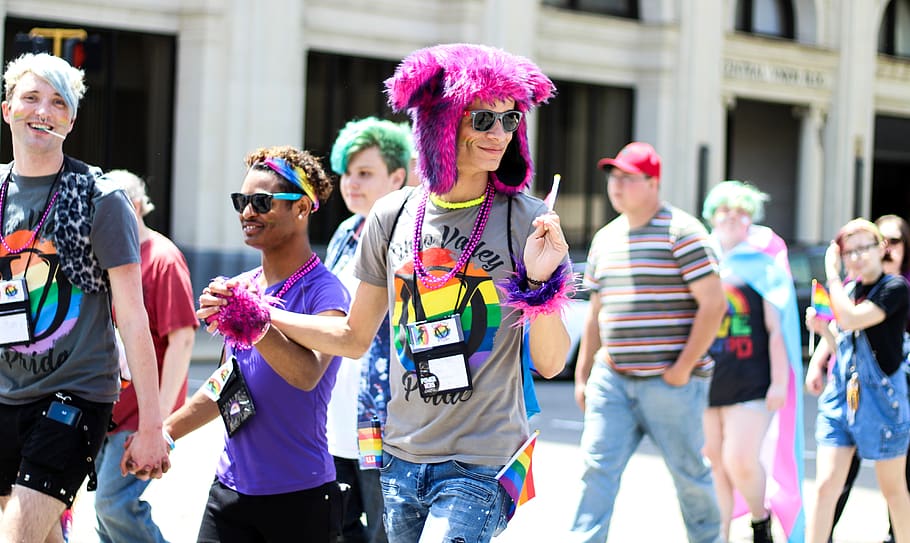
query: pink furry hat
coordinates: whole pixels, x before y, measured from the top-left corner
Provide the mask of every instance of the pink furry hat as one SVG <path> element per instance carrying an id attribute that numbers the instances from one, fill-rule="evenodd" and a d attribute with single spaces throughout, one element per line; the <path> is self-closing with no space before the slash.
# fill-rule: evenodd
<path id="1" fill-rule="evenodd" d="M 431 192 L 442 195 L 452 190 L 457 178 L 457 130 L 465 109 L 475 100 L 489 101 L 514 99 L 516 109 L 524 113 L 555 95 L 555 85 L 529 60 L 493 47 L 469 44 L 443 44 L 415 51 L 405 58 L 397 68 L 395 74 L 385 82 L 390 106 L 396 111 L 407 110 L 412 119 L 418 160 L 418 173 Z M 528 145 L 526 118 L 523 118 L 493 176 L 497 191 L 509 194 L 518 193 L 530 184 L 534 172 Z"/>

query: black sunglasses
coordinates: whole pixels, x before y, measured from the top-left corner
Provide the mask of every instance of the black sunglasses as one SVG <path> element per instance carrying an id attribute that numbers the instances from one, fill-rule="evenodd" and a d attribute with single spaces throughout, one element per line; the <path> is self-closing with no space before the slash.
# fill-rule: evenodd
<path id="1" fill-rule="evenodd" d="M 473 129 L 477 131 L 484 132 L 490 130 L 495 125 L 496 120 L 500 120 L 504 131 L 508 133 L 516 131 L 523 115 L 521 111 L 511 110 L 503 112 L 497 112 L 490 110 L 473 110 L 471 111 L 465 111 L 465 115 L 471 115 Z"/>
<path id="2" fill-rule="evenodd" d="M 273 199 L 292 201 L 300 200 L 304 194 L 296 193 L 256 193 L 248 195 L 240 193 L 231 193 L 230 197 L 234 208 L 238 213 L 242 213 L 246 206 L 251 204 L 253 209 L 256 213 L 263 214 L 267 213 L 271 210 Z"/>

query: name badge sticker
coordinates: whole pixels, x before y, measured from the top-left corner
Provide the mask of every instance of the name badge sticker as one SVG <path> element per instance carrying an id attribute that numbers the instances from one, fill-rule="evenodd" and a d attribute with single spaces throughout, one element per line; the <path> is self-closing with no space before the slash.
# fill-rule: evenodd
<path id="1" fill-rule="evenodd" d="M 28 300 L 28 292 L 27 285 L 24 279 L 13 279 L 15 280 L 0 281 L 0 345 L 4 346 L 30 343 L 32 339 L 31 315 Z"/>

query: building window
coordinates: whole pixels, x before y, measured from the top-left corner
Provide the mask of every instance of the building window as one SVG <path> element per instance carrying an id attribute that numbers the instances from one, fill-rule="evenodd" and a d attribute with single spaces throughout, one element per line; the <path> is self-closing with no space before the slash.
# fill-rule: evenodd
<path id="1" fill-rule="evenodd" d="M 901 57 L 910 57 L 910 0 L 892 0 L 885 10 L 879 32 L 879 38 L 878 51 L 884 54 Z"/>
<path id="2" fill-rule="evenodd" d="M 791 0 L 741 0 L 737 5 L 735 26 L 736 30 L 759 35 L 789 39 L 795 39 L 794 30 L 795 26 L 793 6 Z"/>
<path id="3" fill-rule="evenodd" d="M 310 51 L 307 56 L 306 92 L 304 142 L 306 149 L 320 157 L 328 157 L 340 129 L 350 120 L 371 116 L 398 121 L 407 121 L 407 116 L 402 114 L 394 115 L 388 105 L 384 89 L 384 81 L 392 75 L 400 60 L 388 60 L 350 56 L 314 51 Z M 310 238 L 316 244 L 326 244 L 339 223 L 350 215 L 336 189 L 325 206 L 320 207 L 320 220 L 310 222 Z M 330 166 L 327 158 L 322 162 L 325 169 L 330 172 Z"/>
<path id="4" fill-rule="evenodd" d="M 638 19 L 639 15 L 638 0 L 543 0 L 543 4 L 563 9 L 601 14 L 634 19 Z"/>
<path id="5" fill-rule="evenodd" d="M 560 214 L 562 226 L 571 247 L 577 248 L 581 253 L 572 255 L 575 260 L 584 259 L 584 252 L 597 230 L 618 214 L 610 206 L 606 193 L 606 176 L 595 164 L 604 156 L 614 156 L 632 137 L 634 102 L 634 91 L 630 89 L 554 80 L 559 94 L 548 103 L 533 112 L 538 118 L 534 194 L 542 198 L 551 188 L 553 176 L 558 172 L 561 176 L 560 190 L 555 209 Z"/>

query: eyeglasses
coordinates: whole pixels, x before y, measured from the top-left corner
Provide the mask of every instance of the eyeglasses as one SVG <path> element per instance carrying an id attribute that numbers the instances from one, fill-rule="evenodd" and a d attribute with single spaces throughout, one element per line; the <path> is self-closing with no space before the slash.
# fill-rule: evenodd
<path id="1" fill-rule="evenodd" d="M 291 201 L 295 201 L 302 198 L 304 194 L 296 193 L 256 193 L 248 195 L 240 193 L 231 193 L 230 197 L 234 208 L 238 213 L 242 213 L 246 206 L 251 204 L 253 209 L 256 213 L 263 214 L 267 213 L 271 210 L 273 199 Z"/>
<path id="2" fill-rule="evenodd" d="M 633 174 L 612 168 L 607 176 L 607 181 L 611 182 L 624 184 L 633 182 L 649 180 L 648 176 L 640 174 Z"/>
<path id="3" fill-rule="evenodd" d="M 903 243 L 903 241 L 901 238 L 887 237 L 885 240 L 886 244 L 891 245 L 895 245 Z"/>
<path id="4" fill-rule="evenodd" d="M 465 116 L 470 114 L 472 121 L 472 126 L 475 131 L 485 132 L 492 129 L 497 119 L 500 121 L 504 131 L 508 133 L 516 131 L 523 116 L 522 112 L 515 110 L 511 110 L 503 112 L 497 112 L 490 110 L 475 110 L 471 111 L 465 111 Z"/>
<path id="5" fill-rule="evenodd" d="M 843 258 L 859 258 L 866 255 L 873 249 L 879 246 L 877 242 L 863 246 L 859 247 L 855 249 L 847 251 L 843 251 L 841 254 Z"/>

